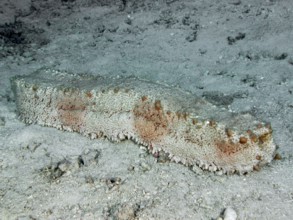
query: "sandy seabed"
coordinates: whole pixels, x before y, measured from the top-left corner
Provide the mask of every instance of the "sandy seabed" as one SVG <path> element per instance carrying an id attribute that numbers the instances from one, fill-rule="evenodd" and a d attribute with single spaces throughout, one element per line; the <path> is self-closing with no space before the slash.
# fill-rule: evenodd
<path id="1" fill-rule="evenodd" d="M 13 1 L 3 0 L 0 4 L 0 211 L 1 219 L 182 219 L 217 219 L 227 207 L 231 207 L 237 214 L 237 219 L 290 219 L 293 215 L 293 168 L 292 164 L 293 130 L 293 2 L 289 0 L 246 1 L 234 0 L 215 1 L 141 0 L 137 1 L 53 0 L 17 0 Z M 40 68 L 48 68 L 65 70 L 70 72 L 109 76 L 134 76 L 189 91 L 220 107 L 239 112 L 248 112 L 262 121 L 270 122 L 274 132 L 274 139 L 281 157 L 262 169 L 245 175 L 220 176 L 197 169 L 190 169 L 179 164 L 157 159 L 148 154 L 144 147 L 139 147 L 130 141 L 113 143 L 105 139 L 91 140 L 76 133 L 63 132 L 50 128 L 24 124 L 18 120 L 15 102 L 9 80 L 12 76 L 29 74 Z"/>

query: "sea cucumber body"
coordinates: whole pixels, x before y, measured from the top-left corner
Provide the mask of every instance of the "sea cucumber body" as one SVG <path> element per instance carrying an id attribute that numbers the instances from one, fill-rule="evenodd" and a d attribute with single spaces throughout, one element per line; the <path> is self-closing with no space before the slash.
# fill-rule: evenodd
<path id="1" fill-rule="evenodd" d="M 62 130 L 74 131 L 93 138 L 97 138 L 102 136 L 114 141 L 130 139 L 137 143 L 147 146 L 153 154 L 163 152 L 168 155 L 171 160 L 191 166 L 197 165 L 206 170 L 227 173 L 244 173 L 250 171 L 270 162 L 274 156 L 276 147 L 272 138 L 272 130 L 270 126 L 258 121 L 249 114 L 236 114 L 215 106 L 193 94 L 170 87 L 150 82 L 133 77 L 111 78 L 67 73 L 48 69 L 44 69 L 27 76 L 17 76 L 11 80 L 16 99 L 17 106 L 20 117 L 24 122 L 29 124 L 34 123 L 46 126 L 55 127 Z"/>

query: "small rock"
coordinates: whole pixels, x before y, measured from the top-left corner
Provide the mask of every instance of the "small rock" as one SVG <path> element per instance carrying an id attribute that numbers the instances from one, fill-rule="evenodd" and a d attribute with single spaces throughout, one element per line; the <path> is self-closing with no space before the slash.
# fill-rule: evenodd
<path id="1" fill-rule="evenodd" d="M 192 42 L 197 40 L 197 31 L 195 31 L 191 32 L 185 39 L 187 40 L 185 41 Z"/>
<path id="2" fill-rule="evenodd" d="M 124 22 L 129 25 L 133 24 L 132 23 L 132 18 L 128 15 Z"/>
<path id="3" fill-rule="evenodd" d="M 229 45 L 234 45 L 232 44 L 236 43 L 236 41 L 244 39 L 246 35 L 245 33 L 240 33 L 242 32 L 238 33 L 235 37 L 229 36 L 228 35 L 227 40 Z"/>
<path id="4" fill-rule="evenodd" d="M 113 217 L 110 219 L 125 220 L 132 220 L 136 219 L 137 215 L 137 213 L 139 210 L 139 209 L 138 205 L 126 204 L 126 203 L 124 204 L 118 204 L 108 208 L 104 211 L 106 215 L 106 217 Z"/>
<path id="5" fill-rule="evenodd" d="M 237 6 L 241 4 L 241 1 L 239 0 L 233 0 L 229 3 L 234 5 Z"/>
<path id="6" fill-rule="evenodd" d="M 64 161 L 60 161 L 58 164 L 58 169 L 60 169 L 60 171 L 65 172 L 67 172 L 70 168 L 71 163 L 67 160 L 62 160 Z"/>
<path id="7" fill-rule="evenodd" d="M 235 210 L 230 207 L 229 207 L 225 209 L 223 216 L 223 220 L 236 220 L 237 218 L 237 214 Z"/>
<path id="8" fill-rule="evenodd" d="M 102 183 L 105 183 L 108 188 L 108 190 L 110 190 L 114 188 L 118 188 L 116 187 L 122 184 L 122 179 L 119 177 L 110 177 L 108 178 L 104 178 L 100 179 L 101 184 Z"/>
<path id="9" fill-rule="evenodd" d="M 0 126 L 5 126 L 5 118 L 4 117 L 0 117 Z"/>
<path id="10" fill-rule="evenodd" d="M 91 164 L 96 165 L 98 162 L 101 152 L 95 149 L 89 149 L 85 150 L 78 158 L 78 161 L 80 166 L 90 166 Z"/>
<path id="11" fill-rule="evenodd" d="M 136 206 L 132 206 L 128 204 L 122 206 L 116 211 L 115 215 L 116 214 L 117 219 L 122 220 L 123 220 L 135 219 L 136 216 L 137 208 Z"/>
<path id="12" fill-rule="evenodd" d="M 134 171 L 135 170 L 135 166 L 133 165 L 129 165 L 127 169 L 129 171 Z"/>
<path id="13" fill-rule="evenodd" d="M 283 60 L 287 58 L 288 56 L 288 54 L 286 53 L 282 53 L 280 54 L 276 54 L 274 57 L 275 60 Z"/>
<path id="14" fill-rule="evenodd" d="M 143 172 L 144 171 L 145 172 L 151 170 L 151 166 L 145 162 L 141 162 L 140 165 L 140 166 Z"/>
<path id="15" fill-rule="evenodd" d="M 85 182 L 88 184 L 94 184 L 94 178 L 91 176 L 86 176 L 85 178 Z"/>

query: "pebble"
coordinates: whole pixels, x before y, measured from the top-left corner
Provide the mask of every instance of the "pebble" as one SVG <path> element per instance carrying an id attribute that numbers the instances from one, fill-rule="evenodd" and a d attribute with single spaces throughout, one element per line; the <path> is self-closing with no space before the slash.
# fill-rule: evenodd
<path id="1" fill-rule="evenodd" d="M 4 117 L 0 117 L 0 126 L 5 126 L 5 121 Z"/>
<path id="2" fill-rule="evenodd" d="M 236 220 L 237 218 L 237 214 L 235 210 L 230 207 L 229 207 L 225 209 L 223 216 L 223 220 Z"/>
<path id="3" fill-rule="evenodd" d="M 145 162 L 141 162 L 140 165 L 140 166 L 143 172 L 144 171 L 145 172 L 150 170 L 151 168 L 151 166 Z"/>

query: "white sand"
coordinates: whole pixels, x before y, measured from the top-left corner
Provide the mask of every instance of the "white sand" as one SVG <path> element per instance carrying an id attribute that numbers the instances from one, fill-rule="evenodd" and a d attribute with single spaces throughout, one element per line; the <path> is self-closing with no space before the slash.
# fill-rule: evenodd
<path id="1" fill-rule="evenodd" d="M 292 164 L 293 130 L 293 55 L 292 43 L 293 4 L 291 0 L 262 2 L 229 0 L 216 2 L 212 0 L 202 1 L 129 1 L 125 9 L 121 10 L 121 3 L 117 1 L 77 1 L 38 0 L 21 2 L 22 6 L 4 1 L 0 2 L 1 16 L 10 22 L 15 15 L 20 23 L 0 28 L 0 219 L 216 219 L 226 207 L 232 207 L 239 219 L 289 219 L 293 214 L 293 168 Z M 220 106 L 238 112 L 249 112 L 261 120 L 270 122 L 274 131 L 274 138 L 282 158 L 256 172 L 243 176 L 219 176 L 197 169 L 193 171 L 179 164 L 171 163 L 157 163 L 155 159 L 130 141 L 114 143 L 102 139 L 90 140 L 80 135 L 34 125 L 27 126 L 18 120 L 9 81 L 10 77 L 20 74 L 28 74 L 41 67 L 46 67 L 74 72 L 107 75 L 131 75 L 188 90 Z"/>

